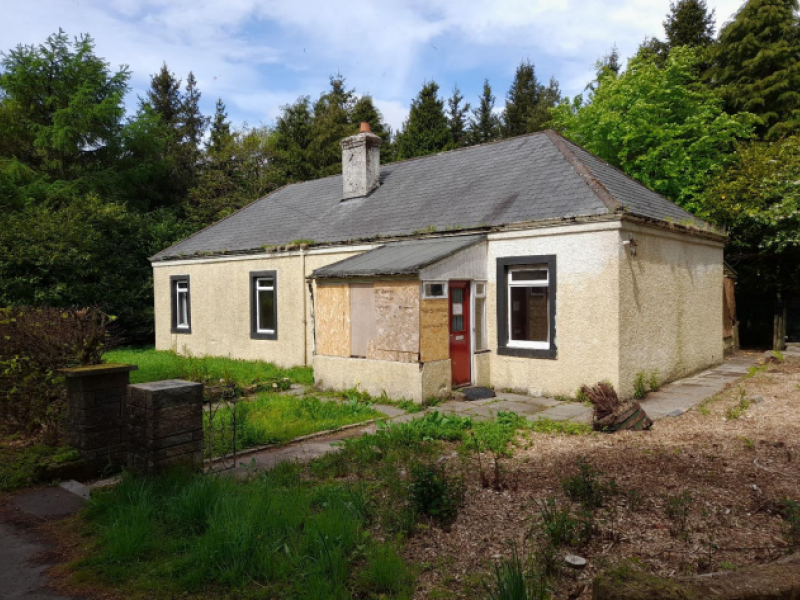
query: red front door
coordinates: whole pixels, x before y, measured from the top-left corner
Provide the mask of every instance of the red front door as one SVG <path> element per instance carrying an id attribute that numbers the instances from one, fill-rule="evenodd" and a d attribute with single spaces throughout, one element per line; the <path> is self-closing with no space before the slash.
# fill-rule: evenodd
<path id="1" fill-rule="evenodd" d="M 451 281 L 449 285 L 449 315 L 450 353 L 452 376 L 452 382 L 454 386 L 471 384 L 471 350 L 470 327 L 470 304 L 469 295 L 470 285 L 468 281 L 456 282 Z"/>

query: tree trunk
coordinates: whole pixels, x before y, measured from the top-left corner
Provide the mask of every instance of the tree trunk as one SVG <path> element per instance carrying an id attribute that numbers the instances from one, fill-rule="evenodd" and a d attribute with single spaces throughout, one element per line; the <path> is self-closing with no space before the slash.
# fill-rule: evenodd
<path id="1" fill-rule="evenodd" d="M 787 308 L 783 300 L 776 300 L 775 304 L 773 334 L 773 350 L 780 351 L 785 350 L 785 343 L 787 328 Z"/>

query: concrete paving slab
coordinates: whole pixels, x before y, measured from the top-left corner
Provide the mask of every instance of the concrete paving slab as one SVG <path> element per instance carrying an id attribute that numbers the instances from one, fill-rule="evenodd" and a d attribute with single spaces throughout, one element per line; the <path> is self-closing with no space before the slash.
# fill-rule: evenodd
<path id="1" fill-rule="evenodd" d="M 10 501 L 16 508 L 28 514 L 44 518 L 59 518 L 75 514 L 84 508 L 87 500 L 61 487 L 49 487 L 29 491 L 12 497 Z"/>
<path id="2" fill-rule="evenodd" d="M 85 500 L 89 500 L 90 494 L 90 489 L 79 482 L 72 480 L 61 482 L 60 487 L 80 497 Z"/>
<path id="3" fill-rule="evenodd" d="M 45 588 L 50 580 L 45 571 L 51 565 L 43 564 L 37 564 L 31 561 L 34 556 L 46 550 L 47 547 L 33 540 L 31 536 L 18 527 L 6 522 L 0 522 L 0 596 L 5 600 L 74 600 L 69 597 L 53 593 Z"/>
<path id="4" fill-rule="evenodd" d="M 552 407 L 540 412 L 533 416 L 534 419 L 539 418 L 547 418 L 555 421 L 572 420 L 587 416 L 591 419 L 592 409 L 585 406 L 579 403 L 564 403 L 560 406 Z"/>

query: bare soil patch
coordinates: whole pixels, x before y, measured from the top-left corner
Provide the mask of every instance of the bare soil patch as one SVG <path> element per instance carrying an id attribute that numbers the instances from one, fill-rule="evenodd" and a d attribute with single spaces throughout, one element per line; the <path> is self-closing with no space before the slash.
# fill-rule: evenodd
<path id="1" fill-rule="evenodd" d="M 481 580 L 499 559 L 510 556 L 512 546 L 528 553 L 536 543 L 530 533 L 540 514 L 537 503 L 551 497 L 567 505 L 561 482 L 565 476 L 576 473 L 578 459 L 582 457 L 616 481 L 620 492 L 594 513 L 599 530 L 588 545 L 575 551 L 590 562 L 584 571 L 561 571 L 557 578 L 553 597 L 589 599 L 592 577 L 626 558 L 636 558 L 647 571 L 663 576 L 686 575 L 774 561 L 788 552 L 787 525 L 781 514 L 785 497 L 800 501 L 800 360 L 793 358 L 729 385 L 724 391 L 681 417 L 658 420 L 651 431 L 573 436 L 530 434 L 506 466 L 517 488 L 499 492 L 480 487 L 476 464 L 466 464 L 468 488 L 466 503 L 449 532 L 433 527 L 414 536 L 406 546 L 406 556 L 422 566 L 415 598 L 468 598 L 481 594 Z M 671 499 L 688 492 L 685 528 L 667 514 Z"/>

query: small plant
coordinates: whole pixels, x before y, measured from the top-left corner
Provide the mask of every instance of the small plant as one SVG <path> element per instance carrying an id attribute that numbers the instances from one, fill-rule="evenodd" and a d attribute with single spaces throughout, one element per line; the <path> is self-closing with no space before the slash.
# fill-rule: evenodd
<path id="1" fill-rule="evenodd" d="M 607 497 L 618 493 L 616 481 L 612 478 L 606 479 L 603 472 L 590 465 L 584 458 L 578 458 L 578 473 L 561 481 L 565 494 L 571 499 L 581 503 L 586 509 L 593 509 L 602 507 Z"/>
<path id="2" fill-rule="evenodd" d="M 793 499 L 785 498 L 783 503 L 784 505 L 783 516 L 788 525 L 787 540 L 790 546 L 796 546 L 800 545 L 800 504 Z"/>
<path id="3" fill-rule="evenodd" d="M 772 357 L 778 364 L 786 362 L 785 361 L 785 357 L 783 353 L 781 351 L 777 350 L 773 350 L 772 353 Z"/>
<path id="4" fill-rule="evenodd" d="M 639 371 L 636 375 L 634 382 L 634 398 L 641 400 L 647 395 L 646 373 L 643 371 Z"/>
<path id="5" fill-rule="evenodd" d="M 578 514 L 573 514 L 572 510 L 566 505 L 560 508 L 554 498 L 550 498 L 538 504 L 540 511 L 540 516 L 538 522 L 539 529 L 543 533 L 546 543 L 556 548 L 565 546 L 572 547 L 581 547 L 587 544 L 596 531 L 596 527 L 592 513 L 584 511 Z"/>
<path id="6" fill-rule="evenodd" d="M 399 598 L 410 597 L 413 590 L 413 583 L 414 577 L 394 546 L 386 544 L 372 547 L 367 554 L 367 562 L 361 576 L 364 582 L 364 587 L 381 597 L 385 594 Z"/>
<path id="7" fill-rule="evenodd" d="M 737 404 L 727 409 L 725 415 L 727 420 L 735 420 L 741 417 L 742 414 L 750 408 L 750 403 L 746 396 L 746 390 L 741 385 L 739 388 L 739 399 Z"/>
<path id="8" fill-rule="evenodd" d="M 688 491 L 684 490 L 681 494 L 674 496 L 669 496 L 666 500 L 666 514 L 673 522 L 672 533 L 678 537 L 685 537 L 687 533 L 688 518 L 690 513 L 690 508 L 694 501 L 691 495 Z"/>
<path id="9" fill-rule="evenodd" d="M 651 392 L 657 392 L 660 386 L 658 376 L 659 374 L 657 370 L 651 372 L 650 375 L 648 384 Z"/>
<path id="10" fill-rule="evenodd" d="M 628 508 L 632 511 L 637 511 L 641 509 L 644 503 L 644 499 L 642 494 L 636 488 L 631 488 L 625 493 L 625 497 L 627 501 Z"/>
<path id="11" fill-rule="evenodd" d="M 412 505 L 418 513 L 427 515 L 446 527 L 454 521 L 464 500 L 465 490 L 461 477 L 448 475 L 444 467 L 431 465 L 423 463 L 418 463 L 411 466 L 409 489 L 409 497 Z"/>
<path id="12" fill-rule="evenodd" d="M 546 600 L 550 598 L 549 590 L 546 583 L 546 579 L 530 563 L 526 566 L 514 548 L 511 558 L 504 560 L 494 568 L 494 580 L 491 585 L 486 585 L 487 593 L 486 600 Z"/>

